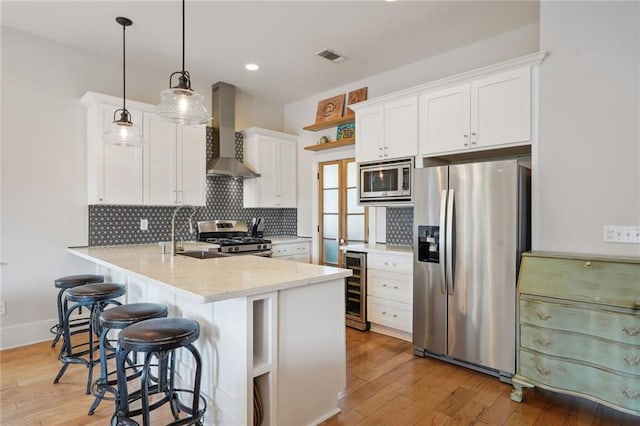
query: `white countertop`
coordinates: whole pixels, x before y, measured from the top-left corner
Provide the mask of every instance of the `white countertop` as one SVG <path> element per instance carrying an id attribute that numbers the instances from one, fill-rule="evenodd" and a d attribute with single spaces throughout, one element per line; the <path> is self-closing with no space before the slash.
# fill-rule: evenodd
<path id="1" fill-rule="evenodd" d="M 313 240 L 309 237 L 286 236 L 267 236 L 263 238 L 270 240 L 273 246 L 274 245 L 292 243 L 297 243 L 301 242 L 308 243 Z"/>
<path id="2" fill-rule="evenodd" d="M 184 256 L 163 255 L 158 244 L 143 245 L 68 248 L 70 253 L 103 266 L 137 276 L 161 285 L 169 286 L 181 293 L 192 296 L 199 302 L 206 303 L 243 296 L 256 295 L 272 291 L 320 283 L 350 276 L 351 270 L 256 256 L 237 256 L 209 259 L 196 259 Z"/>
<path id="3" fill-rule="evenodd" d="M 412 256 L 413 250 L 411 247 L 385 244 L 381 244 L 352 244 L 348 245 L 340 246 L 340 250 L 345 251 L 372 252 L 384 253 L 391 254 L 398 254 L 403 255 Z"/>

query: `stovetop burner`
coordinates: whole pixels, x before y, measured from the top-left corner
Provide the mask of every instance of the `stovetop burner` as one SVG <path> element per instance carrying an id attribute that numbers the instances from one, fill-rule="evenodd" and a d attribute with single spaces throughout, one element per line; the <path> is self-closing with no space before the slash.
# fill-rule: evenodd
<path id="1" fill-rule="evenodd" d="M 219 245 L 219 250 L 224 253 L 270 252 L 271 248 L 271 241 L 267 239 L 252 237 L 248 235 L 246 223 L 235 221 L 219 221 L 212 221 L 198 222 L 198 240 L 200 241 Z"/>
<path id="2" fill-rule="evenodd" d="M 210 237 L 203 240 L 210 243 L 218 244 L 222 246 L 235 245 L 241 245 L 271 243 L 271 241 L 263 238 L 245 237 L 219 238 L 215 237 Z"/>

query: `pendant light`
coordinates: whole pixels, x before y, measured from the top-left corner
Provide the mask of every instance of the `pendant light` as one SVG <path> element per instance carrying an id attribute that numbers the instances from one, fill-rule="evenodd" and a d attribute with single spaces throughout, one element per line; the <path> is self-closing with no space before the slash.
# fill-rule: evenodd
<path id="1" fill-rule="evenodd" d="M 166 89 L 161 92 L 161 103 L 155 107 L 156 114 L 165 119 L 182 124 L 205 124 L 211 119 L 204 105 L 204 97 L 196 92 L 192 90 L 189 71 L 185 71 L 185 0 L 182 0 L 182 71 L 178 71 L 171 74 L 169 84 L 169 89 Z M 177 85 L 172 86 L 172 80 L 175 75 L 178 75 Z"/>
<path id="2" fill-rule="evenodd" d="M 107 128 L 102 139 L 106 143 L 124 146 L 141 146 L 143 142 L 142 134 L 139 127 L 134 124 L 131 120 L 131 115 L 126 108 L 126 73 L 125 50 L 125 36 L 126 28 L 132 24 L 131 20 L 125 17 L 117 17 L 116 22 L 123 28 L 123 107 L 115 111 L 113 121 Z M 119 112 L 120 117 L 116 119 Z"/>

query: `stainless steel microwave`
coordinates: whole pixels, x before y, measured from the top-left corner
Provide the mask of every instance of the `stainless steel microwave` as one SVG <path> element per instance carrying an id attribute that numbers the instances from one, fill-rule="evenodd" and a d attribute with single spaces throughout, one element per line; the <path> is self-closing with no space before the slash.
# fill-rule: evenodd
<path id="1" fill-rule="evenodd" d="M 365 205 L 384 205 L 403 204 L 407 205 L 412 203 L 412 192 L 414 161 L 413 157 L 379 162 L 359 163 L 359 203 Z"/>

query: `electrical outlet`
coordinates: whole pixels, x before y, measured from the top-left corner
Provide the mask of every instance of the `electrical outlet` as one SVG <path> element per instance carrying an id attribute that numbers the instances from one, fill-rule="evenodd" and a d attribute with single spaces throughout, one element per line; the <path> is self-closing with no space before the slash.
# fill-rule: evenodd
<path id="1" fill-rule="evenodd" d="M 636 244 L 640 244 L 640 226 L 610 225 L 604 225 L 603 230 L 603 241 L 608 242 L 627 243 Z"/>
<path id="2" fill-rule="evenodd" d="M 148 229 L 148 219 L 140 219 L 140 230 L 145 231 L 149 230 Z"/>
<path id="3" fill-rule="evenodd" d="M 0 301 L 0 315 L 5 315 L 6 313 L 6 302 L 4 301 Z"/>

